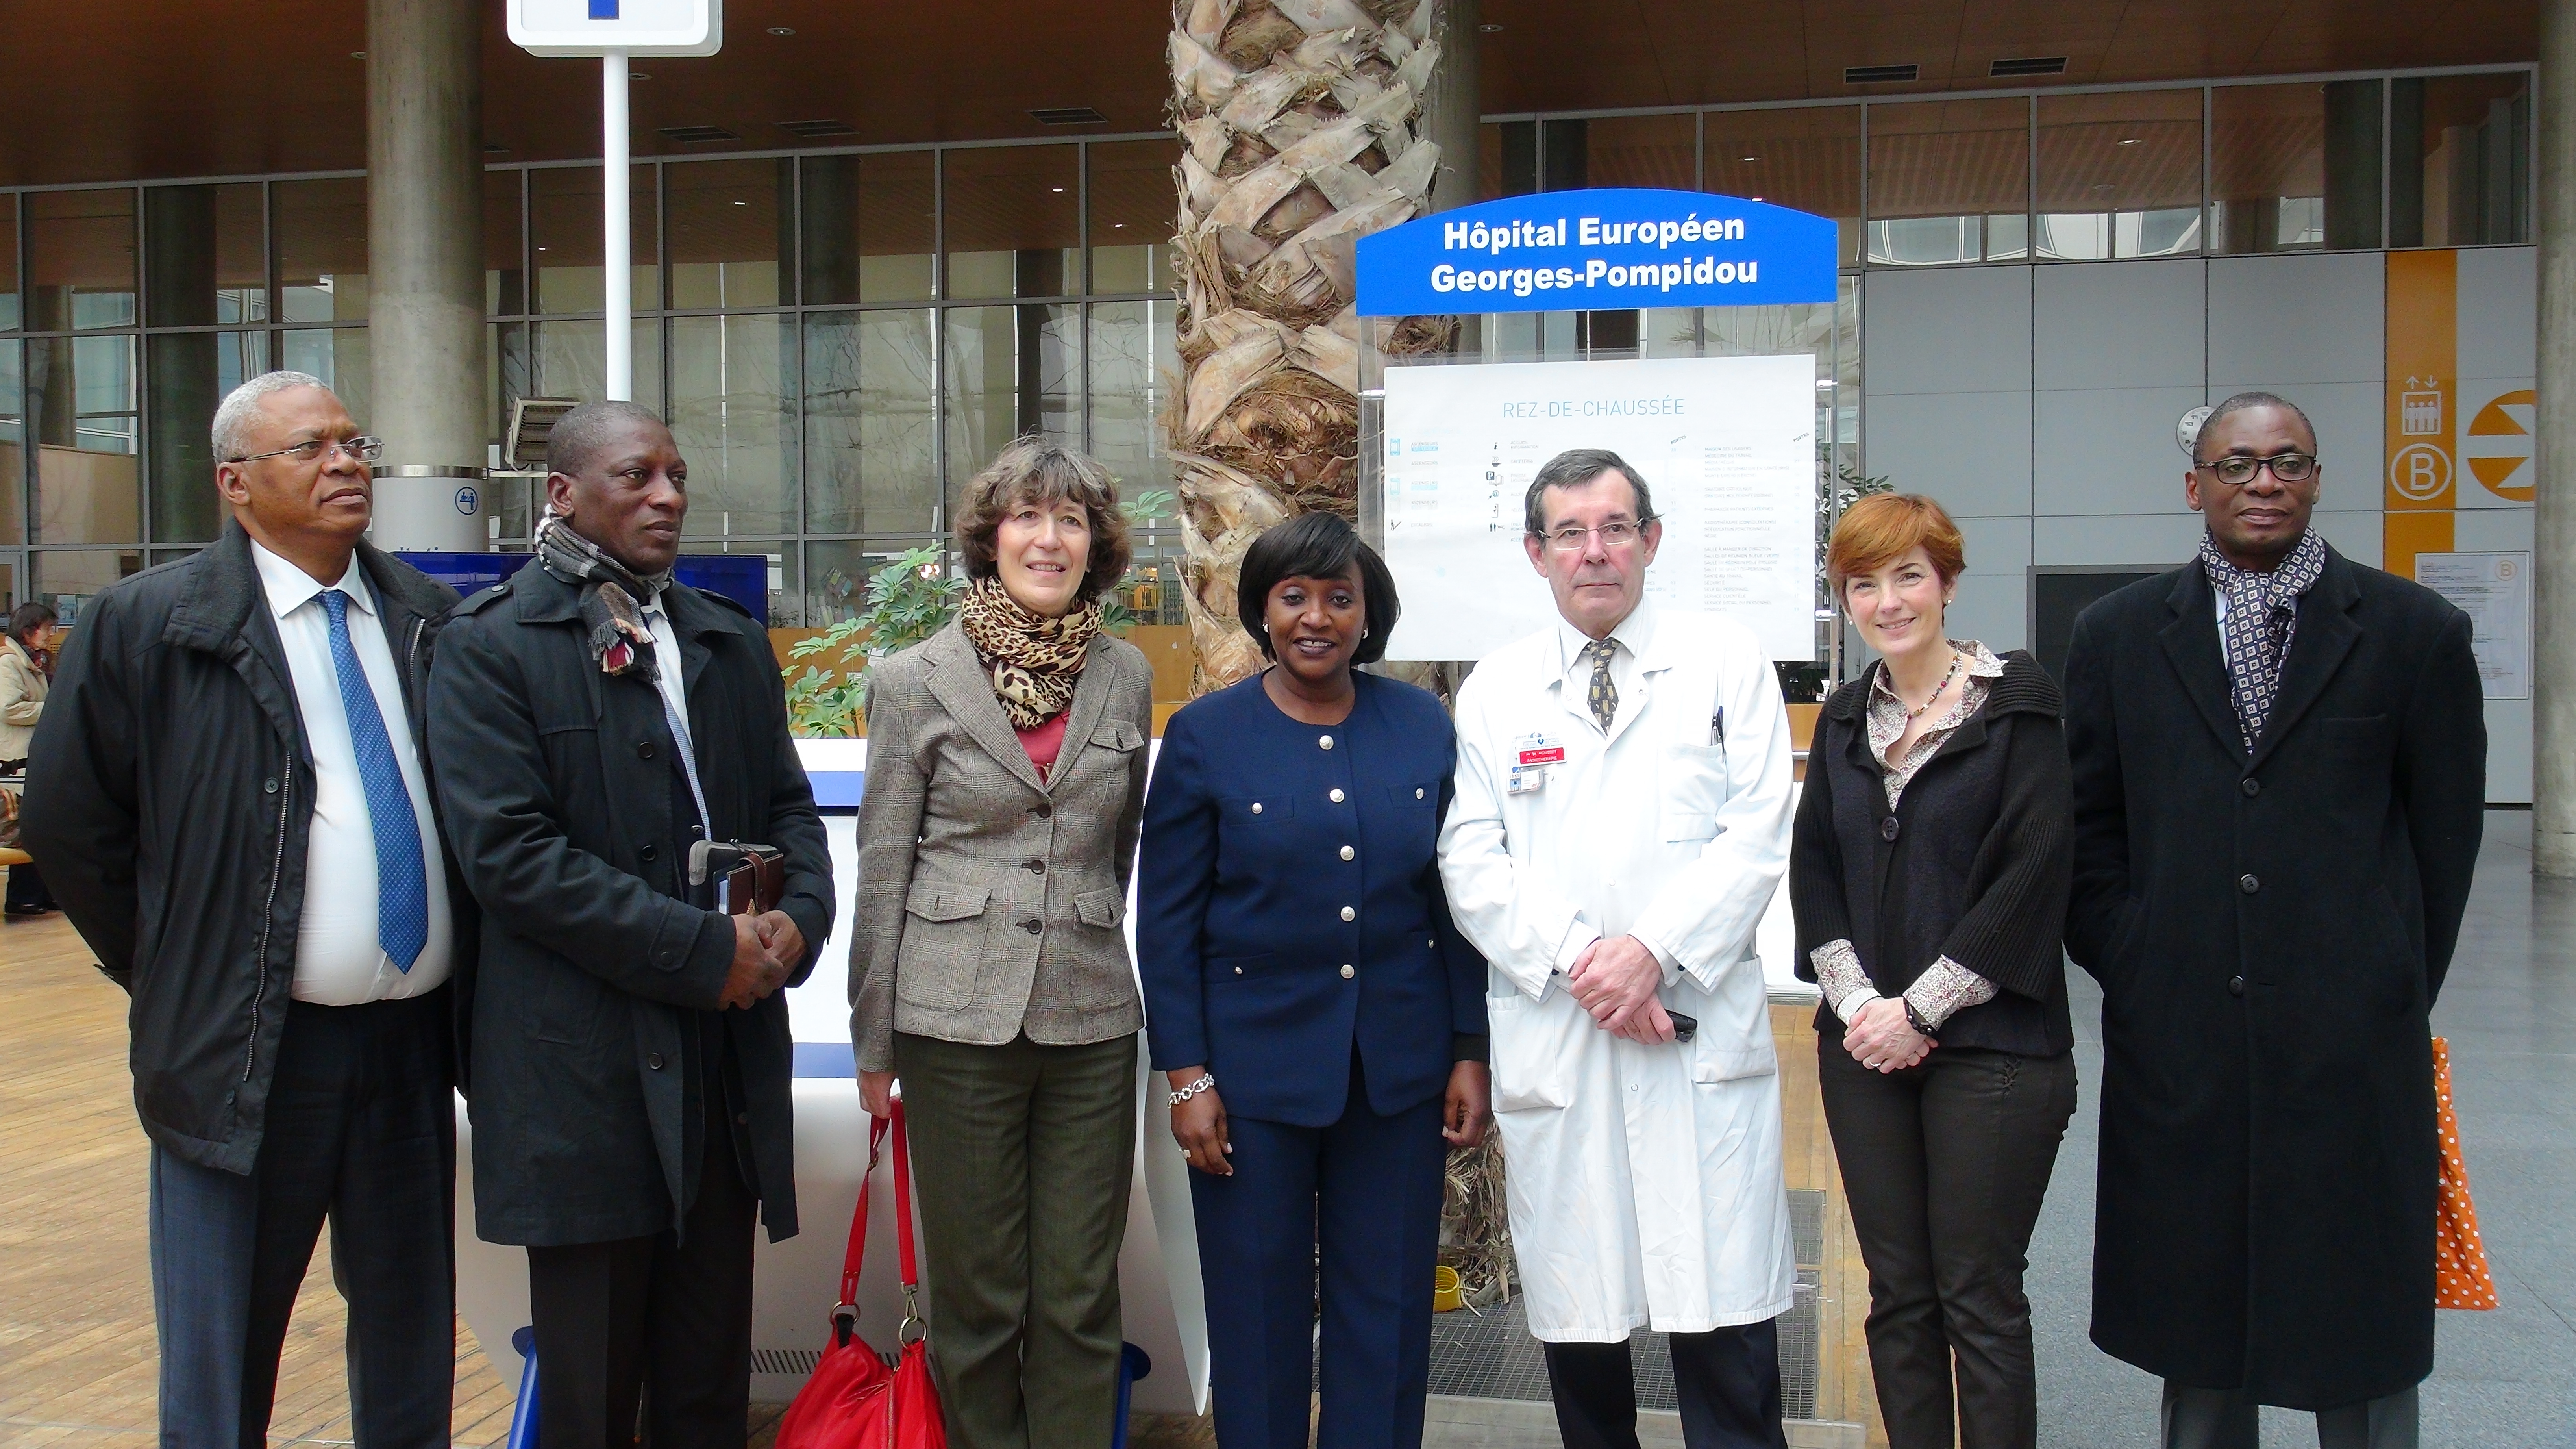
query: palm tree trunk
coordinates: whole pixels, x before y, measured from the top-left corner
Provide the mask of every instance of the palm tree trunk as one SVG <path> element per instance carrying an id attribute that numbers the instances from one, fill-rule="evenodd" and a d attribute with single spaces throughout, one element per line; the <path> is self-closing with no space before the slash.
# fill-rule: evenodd
<path id="1" fill-rule="evenodd" d="M 1354 518 L 1358 477 L 1358 365 L 1362 320 L 1354 313 L 1356 241 L 1424 213 L 1440 150 L 1413 130 L 1441 48 L 1430 39 L 1439 0 L 1175 0 L 1172 118 L 1183 139 L 1175 259 L 1180 282 L 1178 348 L 1183 380 L 1161 422 L 1178 477 L 1187 596 L 1201 692 L 1248 677 L 1262 658 L 1237 621 L 1235 583 L 1243 551 L 1263 529 L 1294 514 L 1323 508 Z M 1455 326 L 1451 318 L 1371 319 L 1375 346 L 1391 357 L 1444 349 Z"/>

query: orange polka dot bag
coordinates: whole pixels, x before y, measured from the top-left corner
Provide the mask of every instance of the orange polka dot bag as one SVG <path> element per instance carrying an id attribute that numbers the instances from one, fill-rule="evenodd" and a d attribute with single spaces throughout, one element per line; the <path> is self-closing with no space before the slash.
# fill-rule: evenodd
<path id="1" fill-rule="evenodd" d="M 2441 1154 L 2437 1218 L 2437 1273 L 2435 1303 L 2438 1309 L 2489 1310 L 2498 1307 L 2498 1297 L 2478 1227 L 2466 1173 L 2453 1098 L 2447 1040 L 2435 1036 L 2432 1041 Z"/>

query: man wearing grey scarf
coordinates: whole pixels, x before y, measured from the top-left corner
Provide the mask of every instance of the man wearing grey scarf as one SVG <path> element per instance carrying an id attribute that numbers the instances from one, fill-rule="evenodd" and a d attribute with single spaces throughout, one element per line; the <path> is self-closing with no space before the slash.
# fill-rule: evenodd
<path id="1" fill-rule="evenodd" d="M 788 729 L 778 665 L 764 629 L 739 606 L 672 578 L 688 509 L 687 467 L 667 426 L 634 403 L 601 403 L 568 412 L 549 436 L 547 505 L 534 563 L 459 607 L 441 634 L 430 680 L 429 755 L 462 872 L 484 914 L 470 1054 L 476 1232 L 487 1240 L 527 1247 L 544 1449 L 592 1449 L 632 1437 L 641 1410 L 654 1445 L 740 1449 L 748 1387 L 755 1220 L 778 1239 L 795 1232 L 791 1039 L 782 987 L 803 979 L 831 925 L 833 895 L 827 843 Z M 718 910 L 710 884 L 688 878 L 691 850 L 702 841 L 772 844 L 784 854 L 784 898 L 756 916 Z"/>
<path id="2" fill-rule="evenodd" d="M 2066 731 L 2075 805 L 2075 883 L 2065 932 L 2068 954 L 2101 982 L 2103 1050 L 2092 1338 L 2106 1352 L 2161 1377 L 2164 1449 L 2256 1449 L 2260 1404 L 2313 1411 L 2323 1449 L 2415 1449 L 2419 1384 L 2433 1368 L 2439 1156 L 2429 1014 L 2453 958 L 2482 836 L 2486 743 L 2481 683 L 2466 615 L 2412 580 L 2345 558 L 2313 526 L 2324 479 L 2316 431 L 2286 399 L 2251 392 L 2221 402 L 2197 431 L 2183 499 L 2206 523 L 2195 558 L 2103 598 L 2078 617 L 2065 669 Z"/>

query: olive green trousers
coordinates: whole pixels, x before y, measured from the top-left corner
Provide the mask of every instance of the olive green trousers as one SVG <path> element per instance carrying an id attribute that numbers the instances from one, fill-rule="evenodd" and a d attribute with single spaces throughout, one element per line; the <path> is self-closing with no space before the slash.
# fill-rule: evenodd
<path id="1" fill-rule="evenodd" d="M 907 1117 L 926 1278 L 929 1343 L 952 1449 L 1097 1449 L 1110 1440 L 1123 1329 L 1117 1263 L 1125 1235 L 1137 1129 L 1138 1043 L 1133 1033 L 1095 1044 L 1049 1047 L 1022 1037 L 996 1047 L 898 1033 L 894 1057 Z"/>

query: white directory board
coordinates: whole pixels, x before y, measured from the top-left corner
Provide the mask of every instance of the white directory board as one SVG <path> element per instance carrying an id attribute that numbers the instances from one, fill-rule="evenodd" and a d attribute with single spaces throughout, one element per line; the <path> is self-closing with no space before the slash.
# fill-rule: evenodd
<path id="1" fill-rule="evenodd" d="M 2469 615 L 2473 628 L 2473 647 L 2486 699 L 2529 699 L 2532 606 L 2531 571 L 2532 553 L 2525 551 L 2428 553 L 2415 555 L 2415 580 L 2436 591 Z"/>
<path id="2" fill-rule="evenodd" d="M 1815 657 L 1815 362 L 1803 355 L 1757 357 L 1400 367 L 1385 373 L 1384 554 L 1401 594 L 1402 614 L 1387 655 L 1398 660 L 1476 660 L 1554 619 L 1552 596 L 1524 553 L 1524 497 L 1539 467 L 1567 448 L 1606 448 L 1626 459 L 1647 483 L 1665 531 L 1647 582 L 1649 596 L 1676 607 L 1730 614 L 1752 628 L 1777 660 Z"/>

